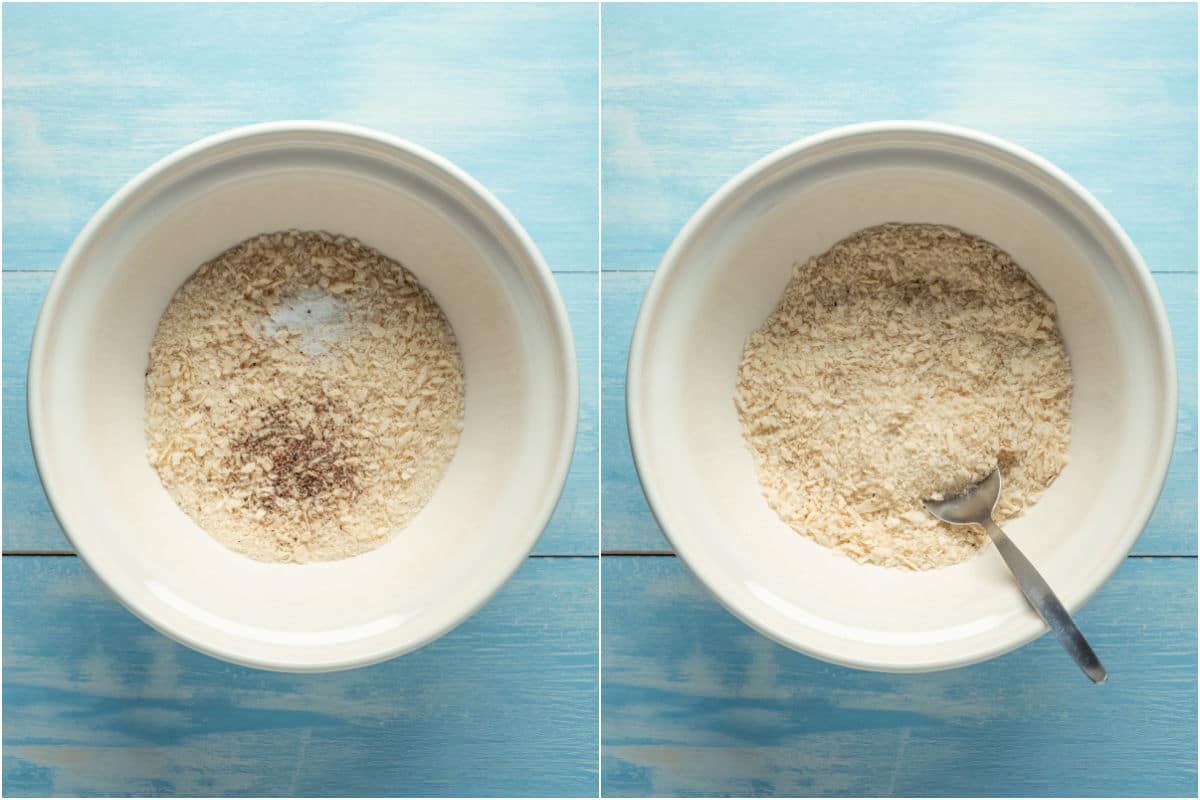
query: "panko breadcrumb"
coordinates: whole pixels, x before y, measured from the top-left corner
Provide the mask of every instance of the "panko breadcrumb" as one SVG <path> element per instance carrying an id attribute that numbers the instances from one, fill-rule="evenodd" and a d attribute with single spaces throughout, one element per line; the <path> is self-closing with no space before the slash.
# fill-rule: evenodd
<path id="1" fill-rule="evenodd" d="M 1057 326 L 1054 304 L 1008 254 L 986 241 L 945 225 L 888 224 L 860 231 L 804 264 L 797 264 L 779 306 L 745 344 L 734 401 L 766 501 L 792 529 L 859 561 L 918 570 L 948 566 L 972 556 L 984 543 L 986 534 L 974 526 L 956 527 L 935 521 L 922 507 L 922 500 L 954 492 L 1000 466 L 1005 486 L 995 513 L 999 522 L 1015 517 L 1033 504 L 1067 464 L 1073 377 Z"/>
<path id="2" fill-rule="evenodd" d="M 172 497 L 204 530 L 235 551 L 261 561 L 305 562 L 346 558 L 380 546 L 426 504 L 453 457 L 464 421 L 464 378 L 461 358 L 451 326 L 433 298 L 404 267 L 353 238 L 326 233 L 291 230 L 251 237 L 201 266 L 173 297 L 154 335 L 145 382 L 145 427 L 149 459 Z"/>

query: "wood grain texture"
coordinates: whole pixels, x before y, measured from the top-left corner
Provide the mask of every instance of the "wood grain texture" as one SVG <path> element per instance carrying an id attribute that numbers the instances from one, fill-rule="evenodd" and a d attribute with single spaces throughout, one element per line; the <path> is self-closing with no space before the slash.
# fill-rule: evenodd
<path id="1" fill-rule="evenodd" d="M 73 552 L 49 508 L 33 462 L 26 416 L 26 373 L 33 330 L 52 272 L 9 272 L 4 275 L 3 292 L 3 548 L 7 551 L 21 550 Z M 555 512 L 534 552 L 539 554 L 594 555 L 598 550 L 598 413 L 597 274 L 563 273 L 555 276 L 568 311 L 575 339 L 580 379 L 580 414 L 576 447 L 567 482 Z"/>
<path id="2" fill-rule="evenodd" d="M 1087 187 L 1121 221 L 1152 268 L 1195 270 L 1197 197 L 1196 61 L 1197 13 L 1195 5 L 969 4 L 721 4 L 684 6 L 614 3 L 603 7 L 603 250 L 606 269 L 634 269 L 657 263 L 686 220 L 712 192 L 743 168 L 787 143 L 838 125 L 881 119 L 922 119 L 965 125 L 1005 137 L 1052 160 Z"/>
<path id="3" fill-rule="evenodd" d="M 280 119 L 321 119 L 363 124 L 412 140 L 452 160 L 490 189 L 519 218 L 554 269 L 595 271 L 597 246 L 598 116 L 597 8 L 589 5 L 325 4 L 198 4 L 122 5 L 16 4 L 5 8 L 3 32 L 3 185 L 5 200 L 3 259 L 5 269 L 38 269 L 58 263 L 87 218 L 118 188 L 152 162 L 201 137 L 240 125 Z"/>
<path id="4" fill-rule="evenodd" d="M 1197 788 L 1196 560 L 1192 559 L 1130 559 L 1077 617 L 1111 672 L 1110 682 L 1097 688 L 1084 679 L 1050 636 L 985 664 L 940 673 L 895 675 L 849 670 L 808 658 L 767 640 L 718 606 L 677 558 L 603 557 L 602 785 L 605 796 L 753 795 L 950 796 L 1195 796 Z"/>
<path id="5" fill-rule="evenodd" d="M 602 280 L 602 413 L 603 417 L 602 460 L 602 548 L 607 551 L 662 551 L 670 549 L 646 503 L 631 457 L 625 413 L 625 375 L 629 345 L 640 302 L 654 274 L 647 272 L 604 272 Z M 1136 554 L 1196 555 L 1197 551 L 1197 284 L 1195 273 L 1156 274 L 1154 278 L 1165 303 L 1175 342 L 1179 383 L 1179 410 L 1175 449 L 1162 495 L 1147 527 L 1132 551 Z"/>
<path id="6" fill-rule="evenodd" d="M 240 668 L 200 655 L 161 636 L 120 607 L 75 557 L 34 558 L 4 557 L 4 774 L 6 795 L 282 795 L 301 796 L 420 795 L 536 795 L 595 796 L 597 783 L 597 558 L 530 559 L 507 586 L 474 618 L 427 648 L 374 667 L 323 675 L 290 675 Z"/>

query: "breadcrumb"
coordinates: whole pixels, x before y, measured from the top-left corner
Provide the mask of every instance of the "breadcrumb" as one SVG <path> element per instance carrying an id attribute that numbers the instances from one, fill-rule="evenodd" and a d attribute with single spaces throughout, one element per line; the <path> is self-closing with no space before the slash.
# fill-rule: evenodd
<path id="1" fill-rule="evenodd" d="M 943 225 L 887 224 L 858 232 L 805 264 L 797 264 L 779 306 L 745 344 L 734 400 L 766 500 L 790 527 L 860 562 L 918 570 L 942 567 L 970 558 L 985 542 L 985 534 L 973 526 L 957 527 L 938 522 L 923 510 L 921 501 L 957 491 L 1000 466 L 1005 485 L 996 512 L 998 521 L 1013 518 L 1031 506 L 1067 464 L 1072 382 L 1069 360 L 1056 324 L 1055 305 L 1010 256 L 987 241 Z"/>
<path id="2" fill-rule="evenodd" d="M 203 265 L 176 293 L 159 323 L 151 348 L 145 383 L 145 428 L 149 459 L 172 497 L 204 530 L 235 551 L 261 561 L 305 562 L 346 558 L 380 546 L 426 504 L 453 457 L 463 424 L 465 392 L 462 362 L 453 330 L 432 296 L 401 265 L 355 239 L 328 233 L 290 230 L 252 237 Z"/>

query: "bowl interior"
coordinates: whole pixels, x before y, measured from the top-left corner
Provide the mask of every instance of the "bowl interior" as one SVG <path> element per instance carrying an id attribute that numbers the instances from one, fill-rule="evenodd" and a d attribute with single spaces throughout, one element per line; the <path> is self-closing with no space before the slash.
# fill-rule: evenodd
<path id="1" fill-rule="evenodd" d="M 208 652 L 246 663 L 290 669 L 316 669 L 364 663 L 416 647 L 438 635 L 479 607 L 519 565 L 544 527 L 564 480 L 575 421 L 573 349 L 552 282 L 540 260 L 487 201 L 439 163 L 369 140 L 326 132 L 284 133 L 243 137 L 200 151 L 168 167 L 136 189 L 81 239 L 82 248 L 48 301 L 31 372 L 31 418 L 39 466 L 56 511 L 80 553 L 129 606 L 157 627 Z M 430 502 L 407 527 L 378 549 L 348 560 L 301 565 L 263 564 L 231 552 L 201 530 L 177 507 L 146 460 L 143 427 L 143 379 L 151 338 L 173 293 L 201 263 L 254 234 L 291 227 L 328 230 L 356 237 L 404 264 L 434 295 L 455 330 L 464 361 L 467 394 L 464 428 L 454 459 Z"/>
<path id="2" fill-rule="evenodd" d="M 731 397 L 745 338 L 763 322 L 780 298 L 794 262 L 814 256 L 861 228 L 892 221 L 949 224 L 985 238 L 1009 252 L 1055 300 L 1075 379 L 1070 464 L 1030 513 L 1006 527 L 1069 607 L 1078 607 L 1118 565 L 1140 532 L 1160 490 L 1175 422 L 1171 346 L 1138 268 L 1121 247 L 1119 239 L 1084 202 L 1035 166 L 1002 151 L 959 138 L 909 132 L 835 139 L 765 163 L 690 224 L 661 270 L 642 310 L 631 359 L 629 414 L 639 471 L 655 512 L 679 553 L 726 605 L 746 621 L 787 645 L 839 663 L 888 670 L 920 670 L 969 663 L 1015 647 L 1043 630 L 993 548 L 959 565 L 922 574 L 858 564 L 789 529 L 763 500 Z"/>

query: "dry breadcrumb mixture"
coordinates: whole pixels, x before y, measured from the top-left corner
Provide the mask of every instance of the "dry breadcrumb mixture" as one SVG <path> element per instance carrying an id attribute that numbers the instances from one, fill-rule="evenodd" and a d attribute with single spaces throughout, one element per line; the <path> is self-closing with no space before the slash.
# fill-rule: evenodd
<path id="1" fill-rule="evenodd" d="M 797 264 L 779 306 L 745 344 L 734 400 L 767 503 L 795 530 L 858 561 L 914 569 L 940 568 L 969 558 L 984 544 L 985 534 L 975 526 L 955 527 L 934 520 L 922 507 L 922 500 L 955 492 L 999 465 L 1005 485 L 995 514 L 999 522 L 1017 516 L 1032 505 L 1066 465 L 1070 430 L 1072 371 L 1056 324 L 1055 305 L 1010 256 L 990 243 L 951 227 L 922 224 L 887 224 L 858 232 L 807 263 Z"/>
<path id="2" fill-rule="evenodd" d="M 204 530 L 232 549 L 257 560 L 301 562 L 341 559 L 378 547 L 426 505 L 454 453 L 464 421 L 464 377 L 460 353 L 450 325 L 432 296 L 399 264 L 357 240 L 328 233 L 289 230 L 250 238 L 203 265 L 177 292 L 160 321 L 150 353 L 145 385 L 145 427 L 149 459 L 172 497 Z"/>

